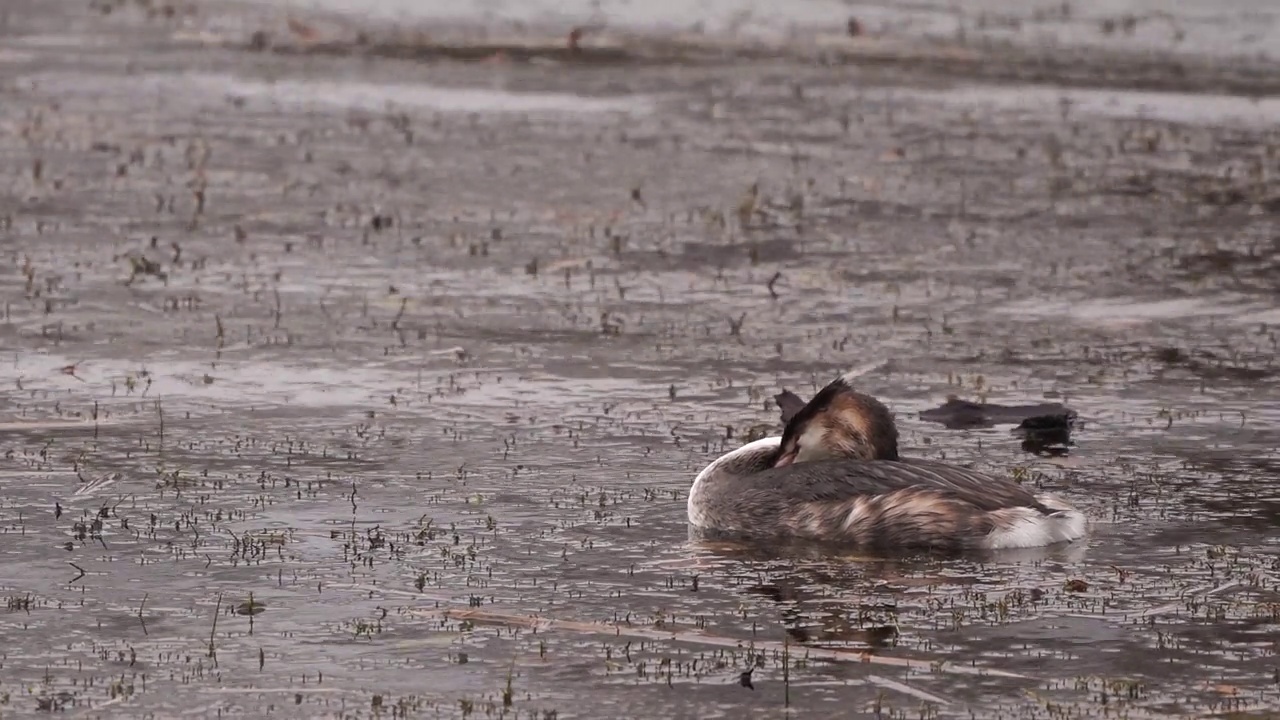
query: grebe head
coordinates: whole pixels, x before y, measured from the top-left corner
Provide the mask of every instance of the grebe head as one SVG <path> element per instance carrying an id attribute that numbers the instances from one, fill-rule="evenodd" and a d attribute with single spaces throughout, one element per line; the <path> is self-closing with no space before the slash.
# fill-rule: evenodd
<path id="1" fill-rule="evenodd" d="M 856 392 L 844 376 L 832 382 L 818 393 L 786 423 L 774 468 L 809 461 L 843 458 L 866 460 L 898 460 L 897 431 L 892 415 L 887 407 L 871 396 Z"/>

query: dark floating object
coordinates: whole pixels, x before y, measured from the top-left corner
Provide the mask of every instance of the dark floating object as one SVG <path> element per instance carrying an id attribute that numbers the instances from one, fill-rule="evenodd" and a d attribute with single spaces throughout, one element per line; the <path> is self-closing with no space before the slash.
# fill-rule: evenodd
<path id="1" fill-rule="evenodd" d="M 1069 447 L 1075 444 L 1070 440 L 1070 432 L 1076 425 L 1076 417 L 1074 412 L 1069 410 L 1063 413 L 1037 416 L 1024 419 L 1012 432 L 1022 435 L 1023 439 L 1021 447 L 1024 451 L 1038 455 L 1063 456 L 1067 454 Z"/>
<path id="2" fill-rule="evenodd" d="M 1003 424 L 1027 423 L 1029 421 L 1039 421 L 1043 418 L 1066 417 L 1069 425 L 1074 423 L 1076 413 L 1060 403 L 1050 403 L 1030 405 L 1007 406 L 966 401 L 952 396 L 940 407 L 920 412 L 920 419 L 940 423 L 951 429 L 982 428 Z"/>
<path id="3" fill-rule="evenodd" d="M 1027 452 L 1039 455 L 1064 456 L 1073 444 L 1070 438 L 1071 431 L 1077 427 L 1077 412 L 1057 403 L 1010 406 L 970 402 L 952 396 L 940 407 L 920 412 L 921 419 L 942 424 L 949 429 L 986 428 L 1001 424 L 1017 424 L 1012 433 L 1023 436 L 1022 449 Z"/>
<path id="4" fill-rule="evenodd" d="M 738 681 L 741 686 L 749 689 L 754 690 L 754 686 L 752 682 L 752 674 L 754 671 L 754 667 L 740 673 Z"/>

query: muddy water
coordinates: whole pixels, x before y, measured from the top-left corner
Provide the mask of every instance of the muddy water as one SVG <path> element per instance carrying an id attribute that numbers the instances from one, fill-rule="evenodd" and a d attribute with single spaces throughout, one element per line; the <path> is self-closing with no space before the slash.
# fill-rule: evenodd
<path id="1" fill-rule="evenodd" d="M 0 596 L 0 717 L 58 709 L 77 716 L 490 717 L 775 717 L 790 706 L 808 717 L 1263 717 L 1278 706 L 1275 653 L 1280 392 L 1276 387 L 1276 104 L 1207 94 L 1011 86 L 901 63 L 825 67 L 785 57 L 726 63 L 565 66 L 547 62 L 423 63 L 241 49 L 179 39 L 256 17 L 221 5 L 171 19 L 135 8 L 35 7 L 5 16 L 0 57 L 0 380 Z M 1009 474 L 1071 498 L 1094 522 L 1087 544 L 948 562 L 690 542 L 684 520 L 685 490 L 701 465 L 777 420 L 770 398 L 782 386 L 806 394 L 850 367 L 895 410 L 912 452 Z M 1065 457 L 1028 454 L 1006 426 L 955 432 L 916 417 L 951 395 L 1010 404 L 1065 401 L 1083 421 Z"/>

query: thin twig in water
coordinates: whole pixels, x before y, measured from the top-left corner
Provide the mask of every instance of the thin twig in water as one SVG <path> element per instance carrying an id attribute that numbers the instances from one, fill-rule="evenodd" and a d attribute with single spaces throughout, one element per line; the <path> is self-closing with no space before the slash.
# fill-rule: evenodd
<path id="1" fill-rule="evenodd" d="M 783 652 L 782 656 L 783 668 L 784 694 L 784 708 L 789 708 L 790 704 L 790 695 L 789 674 L 790 668 L 789 645 L 789 635 L 784 634 L 783 641 Z"/>
<path id="2" fill-rule="evenodd" d="M 895 680 L 881 676 L 872 674 L 867 676 L 867 680 L 875 685 L 889 689 L 895 690 L 901 693 L 912 696 L 924 701 L 942 705 L 949 705 L 951 702 L 941 697 L 915 688 Z"/>
<path id="3" fill-rule="evenodd" d="M 85 576 L 86 572 L 79 566 L 72 562 L 67 563 L 74 568 L 80 573 L 76 577 L 71 580 L 69 584 L 73 584 Z"/>
<path id="4" fill-rule="evenodd" d="M 1206 598 L 1243 585 L 1238 580 L 1217 587 L 1207 586 L 1188 591 L 1178 600 L 1143 612 L 1138 617 L 1144 618 L 1169 612 L 1180 609 L 1188 596 L 1201 595 Z"/>
<path id="5" fill-rule="evenodd" d="M 334 318 L 331 316 L 325 303 L 325 299 L 329 294 L 333 287 L 327 287 L 321 297 L 318 304 L 321 312 L 330 323 L 334 323 Z"/>
<path id="6" fill-rule="evenodd" d="M 144 597 L 141 602 L 137 615 L 139 618 L 142 628 L 144 632 L 144 636 L 149 634 L 146 627 L 143 611 L 149 594 L 144 593 Z"/>
<path id="7" fill-rule="evenodd" d="M 399 323 L 405 312 L 407 306 L 408 298 L 406 297 L 402 297 L 399 309 L 391 323 L 390 327 L 394 330 L 398 330 Z"/>
<path id="8" fill-rule="evenodd" d="M 727 318 L 730 328 L 730 336 L 740 336 L 743 324 L 748 314 L 744 312 L 740 315 L 736 321 L 732 318 Z"/>
<path id="9" fill-rule="evenodd" d="M 668 627 L 661 629 L 593 622 L 562 620 L 534 616 L 461 608 L 413 610 L 418 615 L 533 629 L 542 632 L 557 629 L 572 632 L 716 646 L 730 648 L 740 648 L 741 641 L 733 638 L 718 636 L 700 630 Z M 930 673 L 944 672 L 948 673 L 1018 679 L 1035 679 L 1025 674 L 995 669 L 975 667 L 971 665 L 879 655 L 867 651 L 813 646 L 804 646 L 805 658 L 836 661 L 850 661 L 907 668 Z M 756 649 L 781 652 L 784 648 L 782 643 L 756 640 Z"/>
<path id="10" fill-rule="evenodd" d="M 81 496 L 88 495 L 112 485 L 118 478 L 118 474 L 110 473 L 90 481 L 73 491 L 73 496 Z"/>
<path id="11" fill-rule="evenodd" d="M 215 637 L 218 618 L 220 614 L 220 610 L 222 598 L 222 593 L 219 593 L 209 641 L 208 657 L 212 658 L 216 661 Z"/>
<path id="12" fill-rule="evenodd" d="M 774 274 L 767 284 L 767 288 L 770 294 L 772 299 L 777 299 L 779 296 L 775 289 L 775 286 L 778 280 L 782 277 L 782 273 L 779 271 Z"/>
<path id="13" fill-rule="evenodd" d="M 1113 618 L 1117 620 L 1129 620 L 1149 617 L 1173 612 L 1183 609 L 1187 599 L 1196 596 L 1209 597 L 1242 586 L 1242 582 L 1235 581 L 1219 586 L 1204 586 L 1186 591 L 1177 600 L 1140 612 L 1071 613 L 1066 613 L 1064 617 L 1088 619 Z"/>

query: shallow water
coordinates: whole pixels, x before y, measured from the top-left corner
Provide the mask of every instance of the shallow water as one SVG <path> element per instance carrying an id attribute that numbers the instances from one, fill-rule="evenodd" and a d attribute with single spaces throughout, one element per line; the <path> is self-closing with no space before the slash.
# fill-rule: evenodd
<path id="1" fill-rule="evenodd" d="M 973 0 L 963 3 L 936 0 L 803 0 L 783 4 L 748 0 L 704 0 L 694 3 L 665 0 L 644 3 L 619 0 L 528 1 L 406 0 L 256 0 L 257 4 L 273 8 L 321 9 L 410 22 L 447 22 L 497 26 L 512 24 L 580 24 L 638 29 L 695 30 L 712 34 L 727 33 L 748 37 L 767 37 L 823 29 L 842 29 L 854 17 L 868 33 L 943 38 L 983 39 L 1024 44 L 1166 50 L 1230 57 L 1260 54 L 1274 57 L 1280 35 L 1280 9 L 1267 0 L 1185 1 L 1172 6 L 1160 0 L 1041 0 L 1014 4 L 999 0 Z"/>
<path id="2" fill-rule="evenodd" d="M 197 72 L 180 74 L 164 73 L 119 78 L 116 82 L 106 82 L 100 77 L 86 77 L 80 73 L 40 74 L 25 77 L 23 81 L 50 91 L 73 93 L 79 96 L 133 94 L 167 105 L 184 102 L 193 104 L 229 98 L 251 110 L 285 110 L 290 109 L 323 111 L 325 107 L 376 112 L 393 112 L 407 109 L 464 113 L 509 113 L 541 115 L 552 113 L 575 115 L 603 112 L 640 114 L 648 111 L 650 104 L 646 98 L 600 99 L 568 94 L 505 91 L 467 88 L 434 87 L 418 82 L 379 85 L 366 80 L 350 82 L 322 80 L 259 79 Z"/>
<path id="3" fill-rule="evenodd" d="M 1064 107 L 1080 115 L 1132 119 L 1148 119 L 1161 122 L 1224 126 L 1243 125 L 1262 128 L 1280 121 L 1280 98 L 1251 98 L 1168 92 L 1103 91 L 1021 86 L 1020 87 L 978 86 L 952 88 L 928 94 L 931 98 L 950 99 L 963 107 L 998 107 L 1004 110 L 1053 115 L 1062 114 Z"/>
<path id="4" fill-rule="evenodd" d="M 14 48 L 0 63 L 0 593 L 0 715 L 336 717 L 774 717 L 788 705 L 807 717 L 1263 717 L 1279 708 L 1275 656 L 1280 395 L 1275 380 L 1277 156 L 1270 101 L 1167 98 L 1165 114 L 1142 92 L 1007 86 L 909 64 L 825 66 L 792 58 L 598 67 L 541 62 L 418 62 L 194 47 L 174 37 L 253 17 L 240 7 L 213 5 L 178 23 L 137 10 L 37 5 L 2 29 Z M 777 426 L 771 396 L 784 386 L 805 395 L 848 369 L 895 410 L 911 452 L 1012 475 L 1071 499 L 1091 517 L 1091 538 L 1071 547 L 952 560 L 712 543 L 689 537 L 683 501 L 692 475 L 718 454 Z M 1000 403 L 1065 402 L 1083 421 L 1065 458 L 1028 454 L 1007 425 L 956 432 L 918 419 L 950 394 Z"/>

